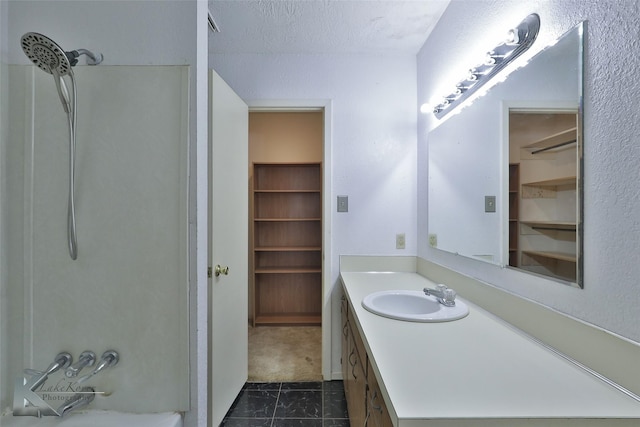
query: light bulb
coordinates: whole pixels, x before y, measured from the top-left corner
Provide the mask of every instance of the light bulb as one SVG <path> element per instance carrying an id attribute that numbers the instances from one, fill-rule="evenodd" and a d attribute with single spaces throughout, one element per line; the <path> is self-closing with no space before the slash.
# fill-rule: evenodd
<path id="1" fill-rule="evenodd" d="M 507 44 L 514 45 L 520 44 L 520 37 L 519 32 L 517 28 L 513 29 L 510 29 L 507 33 L 507 35 L 505 41 Z"/>
<path id="2" fill-rule="evenodd" d="M 492 51 L 489 52 L 487 52 L 485 57 L 484 64 L 488 66 L 496 65 L 497 59 L 501 57 L 494 52 Z"/>

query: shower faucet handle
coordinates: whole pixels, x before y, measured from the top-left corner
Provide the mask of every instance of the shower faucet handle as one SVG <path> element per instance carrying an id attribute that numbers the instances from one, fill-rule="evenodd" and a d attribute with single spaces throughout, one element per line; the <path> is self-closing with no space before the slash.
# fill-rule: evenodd
<path id="1" fill-rule="evenodd" d="M 60 352 L 55 358 L 54 363 L 50 364 L 46 371 L 45 370 L 46 375 L 50 375 L 60 369 L 64 369 L 68 367 L 72 362 L 72 357 L 69 353 L 65 352 Z"/>
<path id="2" fill-rule="evenodd" d="M 109 351 L 104 352 L 102 356 L 101 355 L 101 360 L 95 370 L 96 373 L 100 372 L 100 371 L 109 367 L 114 366 L 119 362 L 119 355 L 116 351 L 112 350 L 107 350 Z"/>
<path id="3" fill-rule="evenodd" d="M 86 367 L 89 366 L 89 367 L 94 365 L 96 360 L 96 356 L 94 352 L 90 351 L 84 351 L 80 356 L 77 362 L 66 369 L 65 374 L 68 378 L 76 377 L 81 370 Z"/>
<path id="4" fill-rule="evenodd" d="M 119 355 L 116 351 L 112 350 L 108 350 L 102 354 L 101 358 L 96 367 L 92 372 L 82 377 L 75 382 L 79 383 L 83 383 L 87 381 L 95 375 L 107 368 L 114 366 L 119 362 Z"/>

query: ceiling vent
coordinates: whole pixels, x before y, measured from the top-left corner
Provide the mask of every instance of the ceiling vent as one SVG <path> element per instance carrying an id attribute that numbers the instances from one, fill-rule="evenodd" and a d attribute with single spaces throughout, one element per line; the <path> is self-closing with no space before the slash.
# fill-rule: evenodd
<path id="1" fill-rule="evenodd" d="M 219 33 L 220 31 L 219 27 L 218 26 L 214 20 L 210 12 L 208 14 L 208 21 L 209 29 L 214 33 Z"/>

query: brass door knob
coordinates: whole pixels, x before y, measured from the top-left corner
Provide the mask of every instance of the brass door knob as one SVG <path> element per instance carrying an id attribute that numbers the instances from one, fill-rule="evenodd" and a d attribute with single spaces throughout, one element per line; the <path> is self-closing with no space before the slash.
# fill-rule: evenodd
<path id="1" fill-rule="evenodd" d="M 214 271 L 215 276 L 217 277 L 221 275 L 228 275 L 229 273 L 229 267 L 227 266 L 223 267 L 219 265 L 216 265 Z"/>

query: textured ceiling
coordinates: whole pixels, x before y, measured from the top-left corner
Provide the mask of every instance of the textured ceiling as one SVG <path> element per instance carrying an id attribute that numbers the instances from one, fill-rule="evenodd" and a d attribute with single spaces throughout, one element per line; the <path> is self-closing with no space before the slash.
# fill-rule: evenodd
<path id="1" fill-rule="evenodd" d="M 209 0 L 209 11 L 220 30 L 219 34 L 209 31 L 209 53 L 279 53 L 298 54 L 329 53 L 412 54 L 417 53 L 443 12 L 450 0 L 267 0 Z"/>

